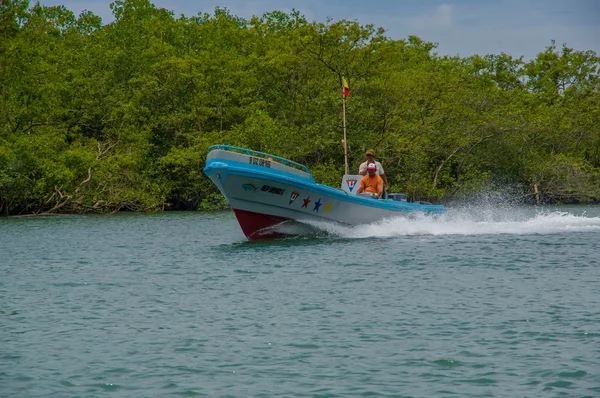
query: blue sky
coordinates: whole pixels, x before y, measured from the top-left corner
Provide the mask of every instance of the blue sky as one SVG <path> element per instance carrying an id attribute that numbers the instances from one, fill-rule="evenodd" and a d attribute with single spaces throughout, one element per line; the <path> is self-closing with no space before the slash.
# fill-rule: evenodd
<path id="1" fill-rule="evenodd" d="M 442 55 L 458 55 L 463 56 L 506 53 L 516 57 L 523 56 L 529 60 L 550 45 L 553 38 L 559 48 L 564 43 L 576 50 L 592 50 L 600 55 L 600 1 L 591 0 L 354 0 L 156 0 L 151 0 L 156 6 L 172 10 L 177 17 L 181 14 L 190 16 L 205 12 L 212 13 L 217 6 L 229 8 L 234 15 L 246 18 L 275 10 L 289 12 L 296 9 L 310 21 L 325 21 L 329 16 L 335 20 L 346 19 L 385 28 L 388 38 L 403 39 L 413 34 L 425 40 L 439 44 L 437 52 Z M 77 14 L 86 9 L 101 17 L 106 24 L 113 20 L 109 6 L 112 0 L 43 0 L 42 5 L 63 5 Z"/>

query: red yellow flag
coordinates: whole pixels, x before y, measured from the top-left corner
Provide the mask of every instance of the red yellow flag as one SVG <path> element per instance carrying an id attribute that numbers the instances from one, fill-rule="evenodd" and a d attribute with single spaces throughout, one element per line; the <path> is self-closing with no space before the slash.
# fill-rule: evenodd
<path id="1" fill-rule="evenodd" d="M 349 95 L 349 87 L 347 82 L 345 78 L 342 77 L 342 78 L 343 96 L 346 97 Z"/>

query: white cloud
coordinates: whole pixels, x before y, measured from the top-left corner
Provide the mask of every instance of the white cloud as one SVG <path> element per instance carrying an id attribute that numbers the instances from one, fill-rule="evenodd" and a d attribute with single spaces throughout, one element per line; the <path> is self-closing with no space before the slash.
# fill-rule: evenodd
<path id="1" fill-rule="evenodd" d="M 437 7 L 434 15 L 433 20 L 437 22 L 439 27 L 451 27 L 453 24 L 453 5 L 443 4 Z"/>
<path id="2" fill-rule="evenodd" d="M 427 29 L 436 29 L 452 27 L 454 23 L 453 18 L 453 14 L 454 6 L 447 4 L 440 4 L 428 13 L 414 16 L 406 18 L 407 25 L 414 29 L 418 30 Z"/>

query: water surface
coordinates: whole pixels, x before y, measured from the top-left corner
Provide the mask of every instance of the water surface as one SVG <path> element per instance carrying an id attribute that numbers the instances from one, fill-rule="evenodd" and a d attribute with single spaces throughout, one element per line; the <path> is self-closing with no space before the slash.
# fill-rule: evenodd
<path id="1" fill-rule="evenodd" d="M 442 217 L 400 218 L 362 227 L 351 228 L 315 223 L 304 236 L 261 242 L 246 242 L 232 213 L 168 213 L 152 215 L 73 216 L 44 218 L 0 218 L 0 396 L 39 397 L 290 396 L 301 397 L 396 396 L 517 397 L 600 396 L 600 207 L 565 207 L 556 209 L 515 208 L 511 209 L 476 208 L 452 210 Z"/>

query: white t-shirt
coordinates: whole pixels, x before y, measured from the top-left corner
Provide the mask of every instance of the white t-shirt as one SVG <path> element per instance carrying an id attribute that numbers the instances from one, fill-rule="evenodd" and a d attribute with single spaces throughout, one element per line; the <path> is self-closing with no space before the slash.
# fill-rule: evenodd
<path id="1" fill-rule="evenodd" d="M 377 175 L 381 175 L 385 174 L 382 165 L 377 161 L 375 161 L 375 162 L 377 169 Z M 367 171 L 367 168 L 368 162 L 366 161 L 362 163 L 359 168 L 359 174 L 363 174 L 362 173 Z"/>

